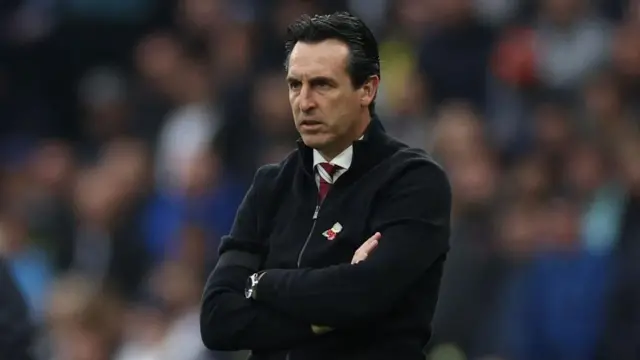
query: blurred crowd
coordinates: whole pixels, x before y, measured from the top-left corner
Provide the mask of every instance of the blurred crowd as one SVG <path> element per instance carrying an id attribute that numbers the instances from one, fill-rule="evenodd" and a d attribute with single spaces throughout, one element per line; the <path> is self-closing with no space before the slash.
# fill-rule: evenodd
<path id="1" fill-rule="evenodd" d="M 291 118 L 283 67 L 285 26 L 301 14 L 348 10 L 364 19 L 379 39 L 383 77 L 375 109 L 389 132 L 411 145 L 429 150 L 447 170 L 454 190 L 452 244 L 434 326 L 435 336 L 428 350 L 430 359 L 579 360 L 640 358 L 640 200 L 639 86 L 640 82 L 640 0 L 136 0 L 2 0 L 0 4 L 0 252 L 7 258 L 28 303 L 38 334 L 35 351 L 38 359 L 75 360 L 228 360 L 239 354 L 205 352 L 199 337 L 198 309 L 203 280 L 215 264 L 218 239 L 227 233 L 257 165 L 278 161 L 294 148 L 297 135 Z"/>

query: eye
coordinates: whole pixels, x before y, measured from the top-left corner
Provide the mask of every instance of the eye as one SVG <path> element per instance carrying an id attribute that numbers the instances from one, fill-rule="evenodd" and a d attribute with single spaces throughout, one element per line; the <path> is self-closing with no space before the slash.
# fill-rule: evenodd
<path id="1" fill-rule="evenodd" d="M 334 87 L 332 83 L 329 80 L 325 79 L 318 79 L 313 81 L 312 82 L 312 86 L 317 89 L 322 91 L 323 90 L 328 90 Z"/>
<path id="2" fill-rule="evenodd" d="M 300 88 L 301 86 L 301 82 L 297 81 L 289 81 L 288 85 L 290 90 L 296 90 Z"/>

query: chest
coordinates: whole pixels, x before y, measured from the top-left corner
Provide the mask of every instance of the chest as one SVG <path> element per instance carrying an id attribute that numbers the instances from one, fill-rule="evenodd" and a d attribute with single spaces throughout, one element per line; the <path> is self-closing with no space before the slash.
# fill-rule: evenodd
<path id="1" fill-rule="evenodd" d="M 373 234 L 372 214 L 373 205 L 376 200 L 379 186 L 365 178 L 347 184 L 338 179 L 328 192 L 323 202 L 318 204 L 318 189 L 313 178 L 304 179 L 296 176 L 285 188 L 289 190 L 284 194 L 274 212 L 262 216 L 271 217 L 270 231 L 263 237 L 267 240 L 268 254 L 264 268 L 288 268 L 321 267 L 350 262 L 355 250 Z"/>

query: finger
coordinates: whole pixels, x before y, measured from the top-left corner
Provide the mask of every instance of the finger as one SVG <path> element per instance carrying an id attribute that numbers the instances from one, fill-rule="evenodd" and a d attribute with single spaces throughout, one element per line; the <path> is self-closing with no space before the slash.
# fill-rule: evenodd
<path id="1" fill-rule="evenodd" d="M 354 257 L 351 262 L 352 265 L 360 262 L 366 260 L 367 256 L 368 255 L 364 254 L 362 255 L 354 256 Z"/>
<path id="2" fill-rule="evenodd" d="M 374 239 L 370 240 L 369 240 L 362 245 L 361 246 L 356 252 L 356 254 L 368 255 L 369 254 L 377 247 L 378 243 L 378 241 Z"/>
<path id="3" fill-rule="evenodd" d="M 377 247 L 378 243 L 378 241 L 381 237 L 380 233 L 376 233 L 361 245 L 356 251 L 354 255 L 355 256 L 360 256 L 358 257 L 366 256 Z"/>
<path id="4" fill-rule="evenodd" d="M 355 252 L 353 257 L 352 258 L 351 264 L 355 264 L 366 259 L 367 255 L 365 252 L 359 250 Z"/>
<path id="5" fill-rule="evenodd" d="M 357 263 L 366 259 L 371 251 L 375 248 L 376 244 L 372 245 L 372 246 L 365 249 L 363 246 L 356 251 L 352 259 L 352 264 L 353 264 Z"/>
<path id="6" fill-rule="evenodd" d="M 351 264 L 355 264 L 366 259 L 371 252 L 378 246 L 378 241 L 381 237 L 381 233 L 377 232 L 358 248 L 354 254 L 352 259 Z"/>
<path id="7" fill-rule="evenodd" d="M 363 251 L 356 251 L 351 260 L 352 265 L 353 264 L 356 264 L 366 259 L 366 258 L 370 255 Z"/>
<path id="8" fill-rule="evenodd" d="M 358 250 L 356 252 L 362 251 L 366 254 L 368 254 L 376 248 L 378 244 L 378 241 L 381 237 L 381 233 L 377 232 L 360 246 Z"/>
<path id="9" fill-rule="evenodd" d="M 353 255 L 355 256 L 352 259 L 352 264 L 356 264 L 367 259 L 368 255 L 368 254 L 363 252 L 360 252 Z"/>

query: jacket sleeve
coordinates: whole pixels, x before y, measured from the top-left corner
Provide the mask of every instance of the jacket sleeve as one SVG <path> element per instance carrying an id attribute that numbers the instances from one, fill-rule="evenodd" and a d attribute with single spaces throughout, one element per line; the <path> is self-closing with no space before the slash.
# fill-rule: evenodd
<path id="1" fill-rule="evenodd" d="M 31 359 L 30 352 L 32 337 L 32 328 L 26 304 L 14 281 L 13 277 L 10 272 L 4 261 L 0 257 L 0 354 L 8 360 L 22 360 Z"/>
<path id="2" fill-rule="evenodd" d="M 411 285 L 434 265 L 448 251 L 449 245 L 451 194 L 449 182 L 443 170 L 434 163 L 425 166 L 421 165 L 405 173 L 389 187 L 389 191 L 375 205 L 372 220 L 373 230 L 382 233 L 378 246 L 366 260 L 355 265 L 341 264 L 319 269 L 268 269 L 259 282 L 257 290 L 258 301 L 313 324 L 334 327 L 350 326 L 367 321 L 392 309 L 406 292 L 411 290 Z"/>
<path id="3" fill-rule="evenodd" d="M 245 298 L 244 291 L 247 278 L 252 274 L 258 271 L 266 252 L 266 248 L 259 238 L 257 210 L 261 175 L 267 170 L 263 168 L 258 171 L 250 188 L 239 208 L 230 235 L 223 238 L 218 263 L 210 275 L 205 286 L 201 307 L 200 322 L 201 337 L 206 347 L 213 350 L 273 350 L 289 348 L 313 336 L 310 324 L 297 320 L 282 312 Z"/>

